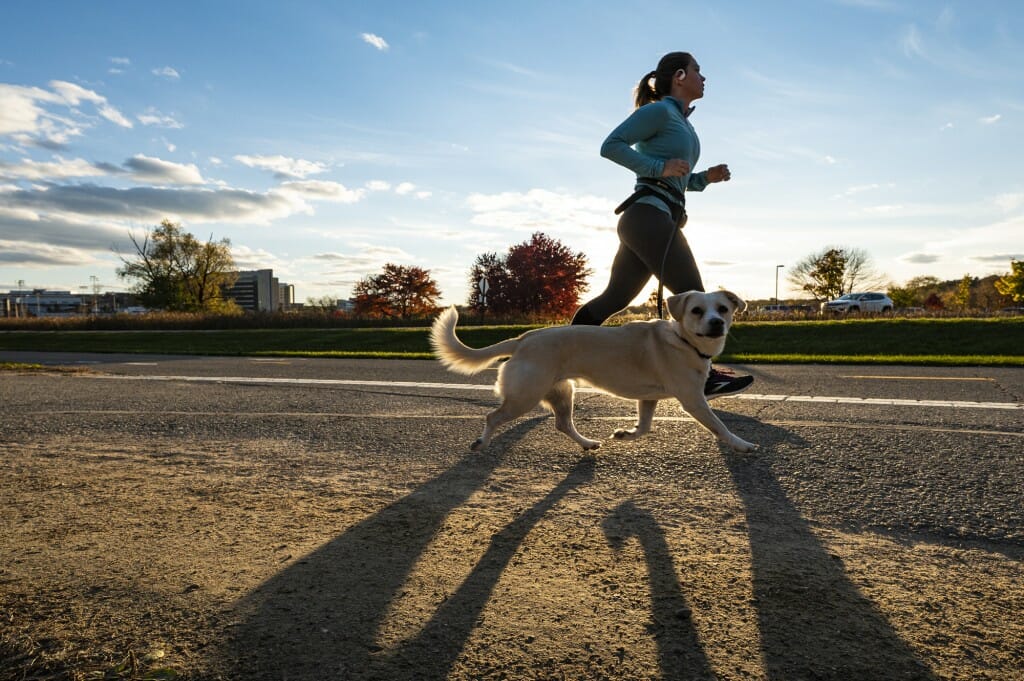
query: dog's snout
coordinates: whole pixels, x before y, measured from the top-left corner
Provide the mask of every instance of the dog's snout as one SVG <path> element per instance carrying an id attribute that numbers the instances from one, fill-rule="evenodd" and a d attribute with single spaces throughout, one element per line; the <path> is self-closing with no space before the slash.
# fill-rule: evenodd
<path id="1" fill-rule="evenodd" d="M 725 323 L 723 319 L 719 317 L 714 317 L 706 320 L 706 335 L 712 337 L 719 337 L 725 334 Z"/>

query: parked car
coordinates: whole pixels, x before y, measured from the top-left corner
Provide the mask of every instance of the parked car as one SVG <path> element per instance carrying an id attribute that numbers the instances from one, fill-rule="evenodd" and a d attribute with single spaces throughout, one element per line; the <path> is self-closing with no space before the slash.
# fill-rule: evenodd
<path id="1" fill-rule="evenodd" d="M 849 312 L 892 312 L 894 305 L 892 299 L 884 293 L 872 292 L 852 293 L 846 294 L 834 300 L 823 303 L 821 307 L 822 312 L 844 313 Z"/>

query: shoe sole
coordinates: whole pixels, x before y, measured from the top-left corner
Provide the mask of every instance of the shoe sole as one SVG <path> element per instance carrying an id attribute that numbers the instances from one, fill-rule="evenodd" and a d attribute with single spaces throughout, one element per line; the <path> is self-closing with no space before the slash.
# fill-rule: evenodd
<path id="1" fill-rule="evenodd" d="M 753 385 L 753 381 L 744 386 L 732 391 L 726 392 L 717 392 L 709 395 L 705 395 L 705 398 L 710 401 L 711 400 L 720 397 L 725 397 L 739 394 L 749 389 Z"/>

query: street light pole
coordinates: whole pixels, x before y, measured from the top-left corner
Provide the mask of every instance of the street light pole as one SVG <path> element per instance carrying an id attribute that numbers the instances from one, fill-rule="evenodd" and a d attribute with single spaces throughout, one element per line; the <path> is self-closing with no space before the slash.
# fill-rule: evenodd
<path id="1" fill-rule="evenodd" d="M 785 266 L 783 265 L 777 265 L 775 271 L 775 303 L 777 306 L 778 302 L 778 282 L 779 270 Z"/>

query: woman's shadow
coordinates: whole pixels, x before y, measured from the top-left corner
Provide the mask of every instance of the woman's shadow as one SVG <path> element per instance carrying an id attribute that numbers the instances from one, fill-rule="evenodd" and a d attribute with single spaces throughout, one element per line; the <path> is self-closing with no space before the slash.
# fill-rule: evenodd
<path id="1" fill-rule="evenodd" d="M 752 455 L 740 455 L 723 449 L 724 460 L 745 509 L 752 558 L 753 588 L 767 677 L 781 681 L 795 679 L 935 679 L 933 675 L 891 625 L 882 612 L 851 582 L 839 557 L 830 553 L 785 491 L 772 468 L 773 452 L 780 443 L 796 439 L 789 431 L 732 414 L 731 419 L 749 422 L 749 431 L 757 430 L 762 449 Z"/>
<path id="2" fill-rule="evenodd" d="M 237 607 L 242 618 L 219 663 L 230 669 L 231 677 L 257 679 L 296 679 L 445 678 L 458 657 L 501 574 L 530 530 L 567 492 L 592 478 L 594 458 L 579 460 L 562 482 L 493 537 L 489 548 L 457 591 L 440 606 L 418 635 L 395 650 L 383 650 L 375 640 L 391 603 L 398 598 L 413 568 L 450 513 L 481 488 L 503 460 L 502 454 L 474 453 L 461 458 L 453 467 L 350 529 L 262 585 Z M 502 452 L 509 443 L 548 419 L 541 417 L 524 421 L 496 438 L 489 451 Z"/>

